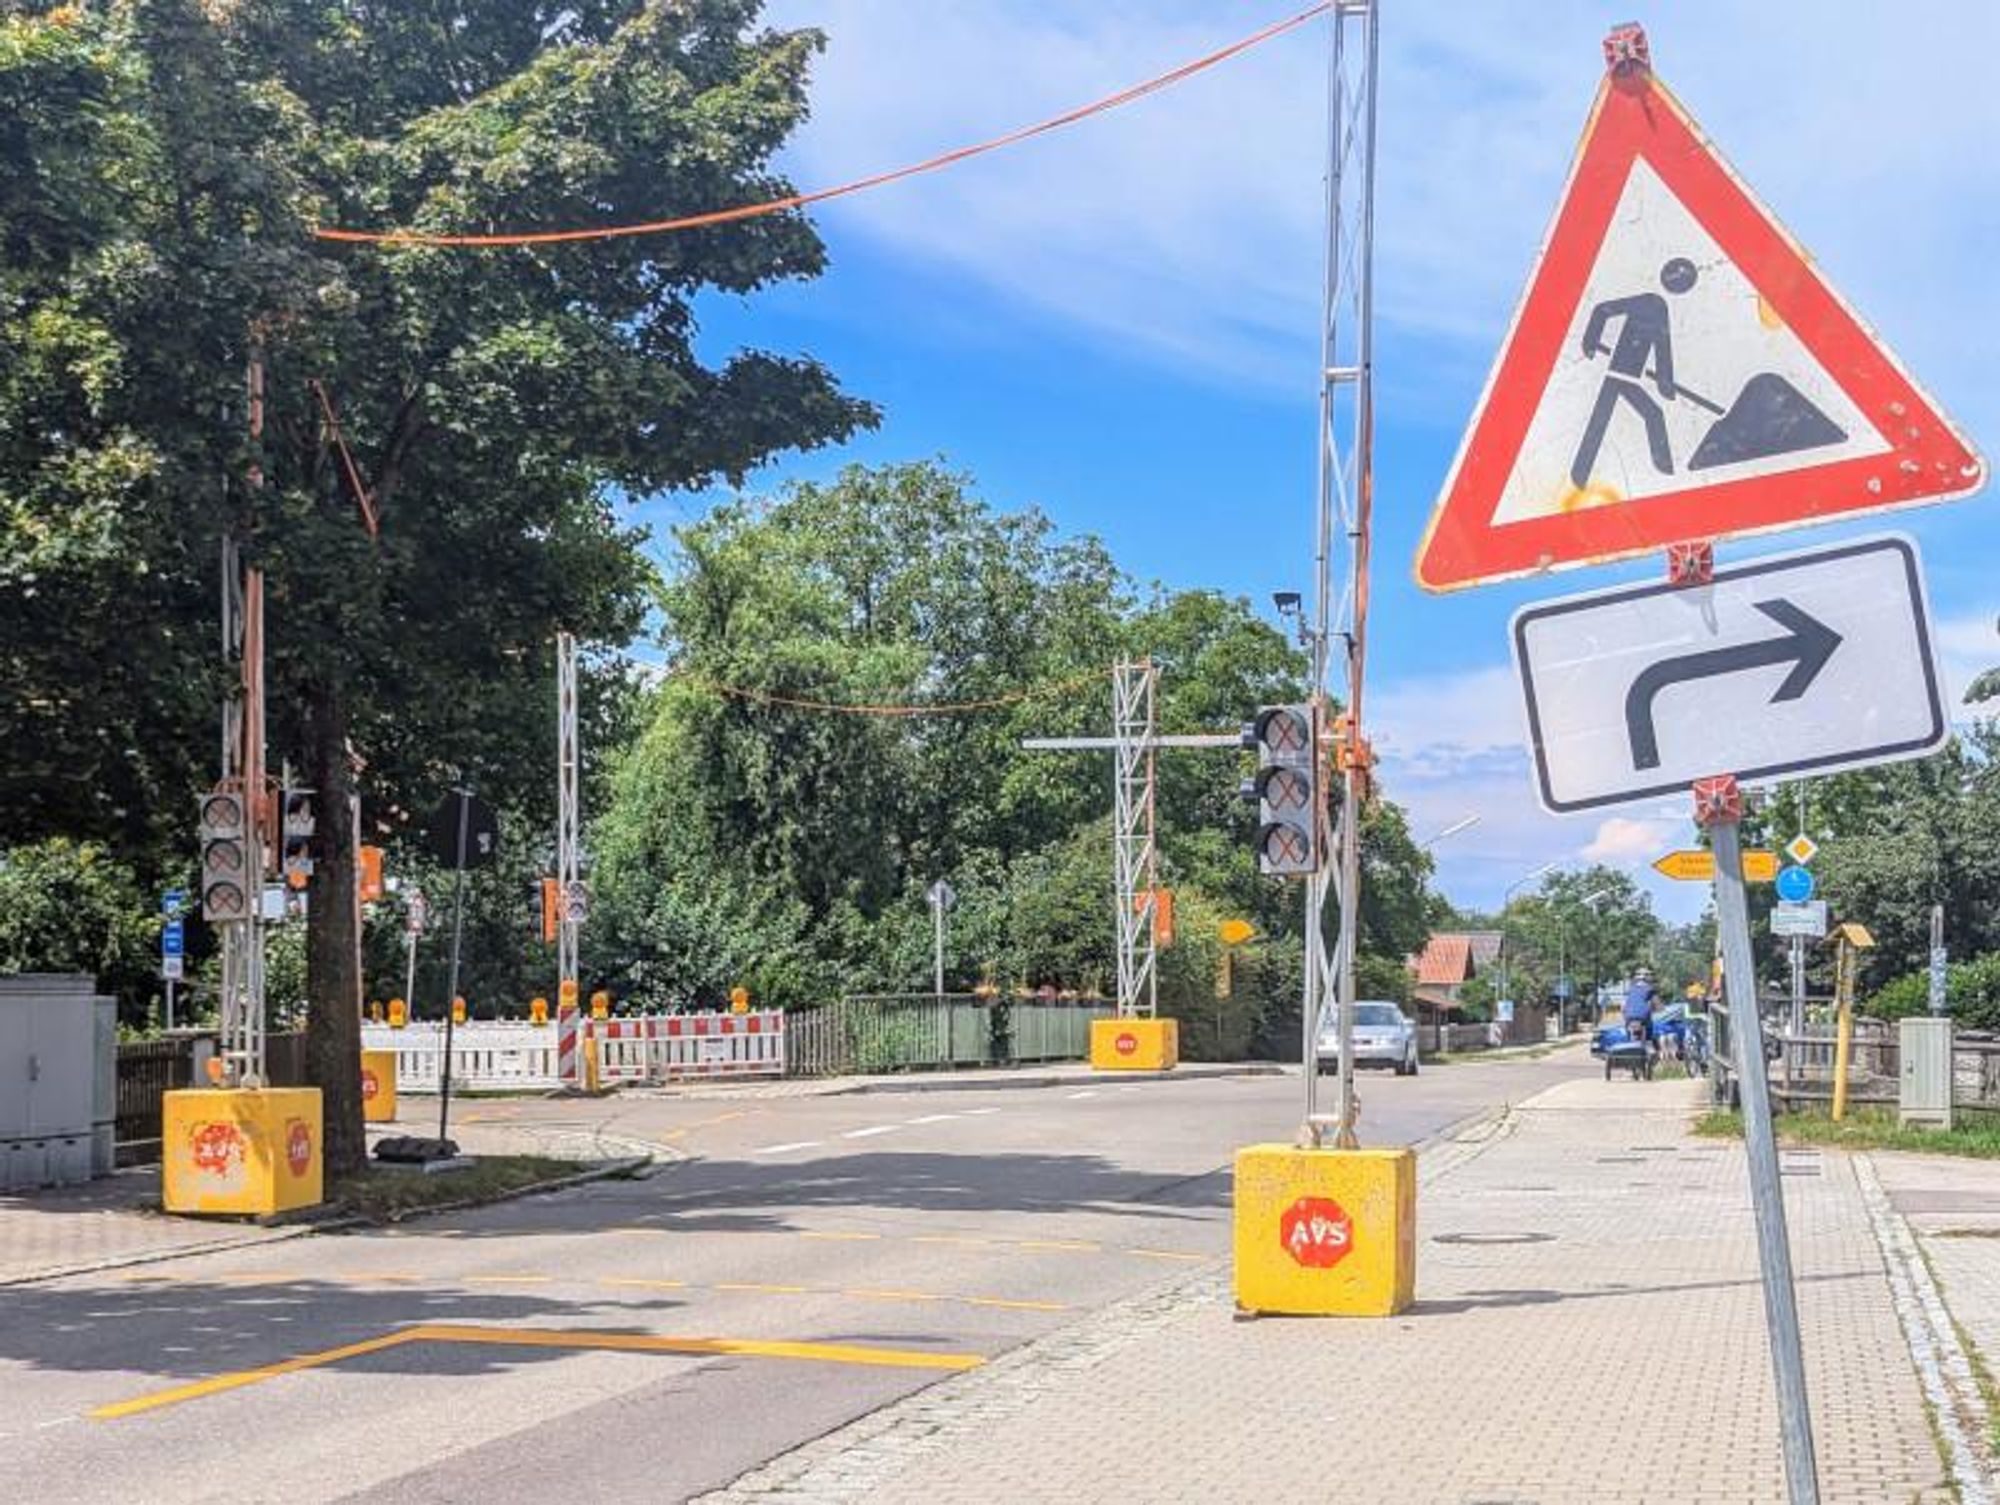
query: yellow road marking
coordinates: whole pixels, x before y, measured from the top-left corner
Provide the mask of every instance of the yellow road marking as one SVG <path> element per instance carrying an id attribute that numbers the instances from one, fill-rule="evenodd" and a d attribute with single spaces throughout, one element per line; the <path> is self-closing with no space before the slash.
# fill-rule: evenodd
<path id="1" fill-rule="evenodd" d="M 654 1289 L 686 1289 L 688 1284 L 684 1281 L 663 1279 L 652 1279 L 632 1277 L 604 1277 L 599 1279 L 598 1284 L 613 1287 L 624 1287 Z"/>
<path id="2" fill-rule="evenodd" d="M 1073 1310 L 1068 1304 L 1053 1302 L 993 1298 L 969 1297 L 965 1298 L 954 1298 L 972 1306 L 1020 1310 L 1059 1312 Z"/>
<path id="3" fill-rule="evenodd" d="M 934 1236 L 916 1236 L 911 1240 L 917 1243 L 974 1246 L 990 1246 L 994 1241 L 982 1238 L 963 1236 Z"/>
<path id="4" fill-rule="evenodd" d="M 811 1288 L 801 1285 L 766 1283 L 733 1282 L 735 1283 L 716 1283 L 710 1289 L 721 1291 L 771 1293 L 778 1294 L 796 1294 L 807 1293 Z"/>
<path id="5" fill-rule="evenodd" d="M 1020 1241 L 1018 1247 L 1025 1249 L 1049 1250 L 1083 1252 L 1101 1252 L 1102 1246 L 1093 1242 L 1082 1242 L 1036 1240 L 1032 1241 Z"/>
<path id="6" fill-rule="evenodd" d="M 925 1302 L 935 1302 L 952 1299 L 939 1294 L 913 1291 L 857 1288 L 844 1290 L 841 1294 L 851 1297 L 870 1299 Z"/>
<path id="7" fill-rule="evenodd" d="M 979 1355 L 778 1340 L 738 1340 L 579 1330 L 513 1329 L 440 1324 L 413 1330 L 429 1341 L 612 1351 L 764 1357 L 873 1366 L 960 1371 L 978 1367 L 987 1361 Z"/>
<path id="8" fill-rule="evenodd" d="M 405 1272 L 339 1272 L 332 1275 L 331 1279 L 350 1284 L 381 1283 L 405 1284 L 418 1282 L 422 1277 L 416 1274 Z"/>
<path id="9" fill-rule="evenodd" d="M 298 1356 L 255 1369 L 227 1373 L 92 1410 L 88 1415 L 96 1420 L 116 1420 L 403 1345 L 422 1342 L 641 1353 L 759 1357 L 883 1367 L 960 1371 L 978 1367 L 986 1361 L 981 1355 L 778 1340 L 740 1340 L 582 1330 L 517 1329 L 449 1324 L 423 1324 L 341 1347 Z"/>
<path id="10" fill-rule="evenodd" d="M 417 1329 L 410 1329 L 315 1353 L 306 1354 L 255 1369 L 227 1373 L 130 1400 L 98 1407 L 87 1414 L 95 1420 L 113 1420 L 263 1382 L 280 1376 L 395 1347 L 412 1340 Z"/>
<path id="11" fill-rule="evenodd" d="M 1175 1261 L 1192 1262 L 1202 1262 L 1212 1257 L 1204 1254 L 1134 1248 L 1124 1251 L 1137 1257 Z"/>
<path id="12" fill-rule="evenodd" d="M 822 1231 L 807 1230 L 801 1232 L 800 1236 L 809 1239 L 836 1241 L 870 1241 L 882 1239 L 882 1234 L 870 1232 Z"/>
<path id="13" fill-rule="evenodd" d="M 678 1140 L 697 1130 L 749 1116 L 754 1110 L 737 1110 L 692 1123 L 673 1130 L 662 1136 L 665 1140 L 672 1141 Z"/>

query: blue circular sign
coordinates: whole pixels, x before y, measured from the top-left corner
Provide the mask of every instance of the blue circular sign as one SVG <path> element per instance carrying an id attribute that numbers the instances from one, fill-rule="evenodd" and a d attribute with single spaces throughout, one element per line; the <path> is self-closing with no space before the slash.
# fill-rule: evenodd
<path id="1" fill-rule="evenodd" d="M 1781 900 L 1801 904 L 1811 899 L 1815 889 L 1815 883 L 1810 871 L 1805 867 L 1793 865 L 1781 869 L 1775 881 L 1776 892 Z"/>

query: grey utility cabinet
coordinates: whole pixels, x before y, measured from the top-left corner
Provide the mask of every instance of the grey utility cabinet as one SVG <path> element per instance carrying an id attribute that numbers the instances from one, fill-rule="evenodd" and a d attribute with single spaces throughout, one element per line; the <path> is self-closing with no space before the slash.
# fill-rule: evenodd
<path id="1" fill-rule="evenodd" d="M 86 975 L 28 974 L 0 978 L 0 1191 L 81 1183 L 112 1168 L 116 1086 L 115 1003 L 96 995 L 93 980 Z"/>

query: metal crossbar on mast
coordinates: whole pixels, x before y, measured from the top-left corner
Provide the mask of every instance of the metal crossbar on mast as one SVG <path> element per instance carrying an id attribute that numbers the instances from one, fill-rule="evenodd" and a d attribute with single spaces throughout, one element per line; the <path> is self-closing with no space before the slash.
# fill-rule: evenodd
<path id="1" fill-rule="evenodd" d="M 1378 6 L 1375 0 L 1337 0 L 1332 12 L 1328 75 L 1327 229 L 1323 272 L 1312 685 L 1312 701 L 1322 748 L 1330 744 L 1332 656 L 1338 644 L 1345 657 L 1345 734 L 1334 745 L 1359 753 L 1363 706 L 1372 498 L 1372 283 Z M 1356 1147 L 1356 1103 L 1353 1090 L 1354 968 L 1358 923 L 1360 814 L 1368 777 L 1361 756 L 1343 758 L 1339 812 L 1321 809 L 1322 850 L 1335 853 L 1332 871 L 1325 865 L 1306 882 L 1305 905 L 1306 960 L 1302 1020 L 1306 1112 L 1300 1142 L 1309 1146 Z M 1330 1120 L 1317 1112 L 1316 1035 L 1329 1001 L 1336 1005 L 1338 1049 L 1337 1101 Z M 1330 894 L 1339 899 L 1338 939 L 1330 956 L 1325 943 L 1325 911 Z M 1336 561 L 1343 581 L 1335 594 Z"/>
<path id="2" fill-rule="evenodd" d="M 1241 748 L 1239 733 L 1160 735 L 1157 730 L 1158 666 L 1144 659 L 1118 662 L 1112 667 L 1113 736 L 1024 738 L 1021 746 L 1030 750 L 1108 750 L 1114 753 L 1114 896 L 1117 945 L 1117 1012 L 1120 1017 L 1153 1016 L 1157 1010 L 1157 942 L 1158 894 L 1156 806 L 1156 751 L 1164 747 Z"/>

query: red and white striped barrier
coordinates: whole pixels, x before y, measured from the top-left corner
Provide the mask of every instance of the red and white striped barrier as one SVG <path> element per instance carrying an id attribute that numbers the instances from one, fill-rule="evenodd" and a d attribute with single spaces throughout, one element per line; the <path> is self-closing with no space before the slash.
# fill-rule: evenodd
<path id="1" fill-rule="evenodd" d="M 647 1021 L 653 1025 L 648 1062 L 649 1077 L 658 1080 L 712 1077 L 782 1075 L 786 1063 L 783 1011 L 767 1010 L 740 1014 L 720 1013 L 660 1016 Z"/>
<path id="2" fill-rule="evenodd" d="M 783 1011 L 632 1016 L 593 1021 L 581 1010 L 559 1010 L 555 1024 L 536 1025 L 506 1021 L 474 1021 L 455 1030 L 453 1042 L 453 1084 L 470 1088 L 546 1089 L 583 1086 L 584 1041 L 594 1040 L 600 1083 L 641 1085 L 698 1079 L 783 1075 L 786 1059 Z M 365 1024 L 363 1047 L 396 1053 L 399 1091 L 437 1092 L 442 1061 L 442 1026 L 430 1021 L 397 1029 Z"/>

